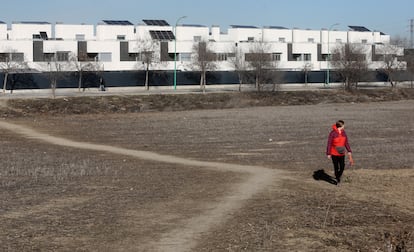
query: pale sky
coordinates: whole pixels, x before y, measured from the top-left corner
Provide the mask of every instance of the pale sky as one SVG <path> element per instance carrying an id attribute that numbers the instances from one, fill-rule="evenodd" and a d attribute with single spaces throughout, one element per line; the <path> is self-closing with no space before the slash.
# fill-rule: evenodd
<path id="1" fill-rule="evenodd" d="M 414 19 L 414 0 L 408 0 L 282 0 L 207 0 L 203 1 L 195 0 L 70 0 L 1 0 L 1 9 L 0 20 L 10 25 L 14 21 L 44 21 L 52 23 L 61 22 L 71 24 L 85 23 L 90 24 L 96 24 L 103 20 L 127 20 L 135 24 L 142 23 L 142 19 L 159 19 L 166 20 L 170 25 L 174 25 L 177 19 L 182 16 L 188 16 L 179 22 L 182 24 L 195 24 L 208 26 L 219 25 L 224 33 L 230 25 L 281 26 L 288 28 L 317 29 L 327 28 L 336 23 L 340 23 L 335 28 L 339 30 L 348 30 L 348 25 L 364 26 L 373 31 L 380 31 L 393 36 L 410 37 L 410 19 Z"/>

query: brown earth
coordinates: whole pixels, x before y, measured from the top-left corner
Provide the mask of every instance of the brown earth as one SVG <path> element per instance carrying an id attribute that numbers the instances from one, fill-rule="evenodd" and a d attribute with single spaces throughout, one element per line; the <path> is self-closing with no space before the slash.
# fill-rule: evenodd
<path id="1" fill-rule="evenodd" d="M 15 99 L 2 101 L 0 131 L 1 152 L 0 157 L 0 250 L 9 251 L 338 251 L 414 251 L 414 156 L 410 154 L 414 151 L 414 91 L 410 89 L 393 90 L 381 89 L 347 93 L 332 90 L 265 93 L 228 93 L 173 95 L 84 97 L 70 97 L 55 99 Z M 314 171 L 323 170 L 332 175 L 331 164 L 324 154 L 326 139 L 331 123 L 340 118 L 345 120 L 357 165 L 346 170 L 344 181 L 339 187 L 313 178 Z"/>

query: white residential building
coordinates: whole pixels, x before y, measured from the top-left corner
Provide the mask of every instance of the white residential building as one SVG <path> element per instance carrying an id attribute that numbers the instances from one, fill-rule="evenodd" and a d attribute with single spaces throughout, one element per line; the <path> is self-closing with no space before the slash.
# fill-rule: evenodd
<path id="1" fill-rule="evenodd" d="M 323 30 L 291 29 L 277 26 L 261 27 L 232 25 L 224 34 L 218 26 L 209 27 L 201 25 L 179 25 L 175 27 L 162 20 L 143 20 L 143 23 L 135 25 L 128 21 L 105 20 L 95 26 L 87 24 L 71 24 L 40 22 L 13 22 L 9 30 L 6 23 L 0 22 L 0 61 L 7 55 L 16 55 L 15 59 L 27 62 L 31 68 L 40 71 L 47 71 L 47 65 L 53 55 L 58 55 L 58 61 L 68 61 L 70 55 L 78 56 L 78 60 L 95 61 L 101 63 L 105 71 L 130 71 L 142 68 L 140 61 L 140 53 L 150 49 L 143 44 L 152 44 L 151 48 L 157 56 L 157 62 L 153 62 L 152 69 L 170 71 L 176 68 L 181 71 L 192 70 L 191 63 L 194 44 L 203 41 L 207 42 L 209 46 L 217 55 L 217 66 L 216 71 L 233 71 L 234 67 L 229 62 L 229 57 L 233 57 L 235 48 L 242 53 L 248 53 L 253 43 L 262 41 L 269 45 L 269 52 L 274 60 L 278 62 L 278 69 L 289 71 L 301 71 L 305 64 L 312 71 L 322 71 L 328 68 L 328 55 L 336 46 L 346 43 L 355 43 L 363 45 L 366 49 L 367 58 L 373 70 L 380 65 L 374 60 L 379 58 L 377 54 L 384 53 L 384 47 L 390 43 L 390 36 L 376 31 L 371 31 L 364 27 L 358 26 L 351 26 L 345 31 L 322 29 Z M 398 54 L 403 55 L 403 48 L 399 48 Z M 174 52 L 178 56 L 174 63 Z M 66 69 L 70 71 L 75 69 Z"/>

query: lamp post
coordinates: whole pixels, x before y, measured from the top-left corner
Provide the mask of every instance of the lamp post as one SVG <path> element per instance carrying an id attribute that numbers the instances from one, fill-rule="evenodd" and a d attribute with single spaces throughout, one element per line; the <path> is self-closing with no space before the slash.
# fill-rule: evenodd
<path id="1" fill-rule="evenodd" d="M 328 53 L 327 60 L 327 72 L 326 81 L 326 85 L 329 85 L 330 79 L 330 61 L 331 57 L 330 52 L 330 32 L 333 27 L 339 25 L 339 23 L 334 23 L 336 24 L 331 25 L 328 30 L 327 39 L 327 49 Z"/>
<path id="2" fill-rule="evenodd" d="M 182 17 L 178 18 L 175 24 L 174 29 L 174 90 L 176 90 L 177 82 L 177 75 L 176 62 L 177 60 L 176 49 L 177 31 L 176 32 L 177 26 L 180 20 L 185 18 L 188 16 L 180 16 Z"/>

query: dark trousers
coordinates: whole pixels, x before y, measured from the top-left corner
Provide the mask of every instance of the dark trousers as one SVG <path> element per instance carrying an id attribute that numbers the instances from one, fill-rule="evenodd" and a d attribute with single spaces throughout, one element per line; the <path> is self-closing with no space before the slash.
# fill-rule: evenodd
<path id="1" fill-rule="evenodd" d="M 334 168 L 335 176 L 338 182 L 339 182 L 342 175 L 344 171 L 345 165 L 345 156 L 336 156 L 332 155 L 331 157 L 333 162 Z"/>

